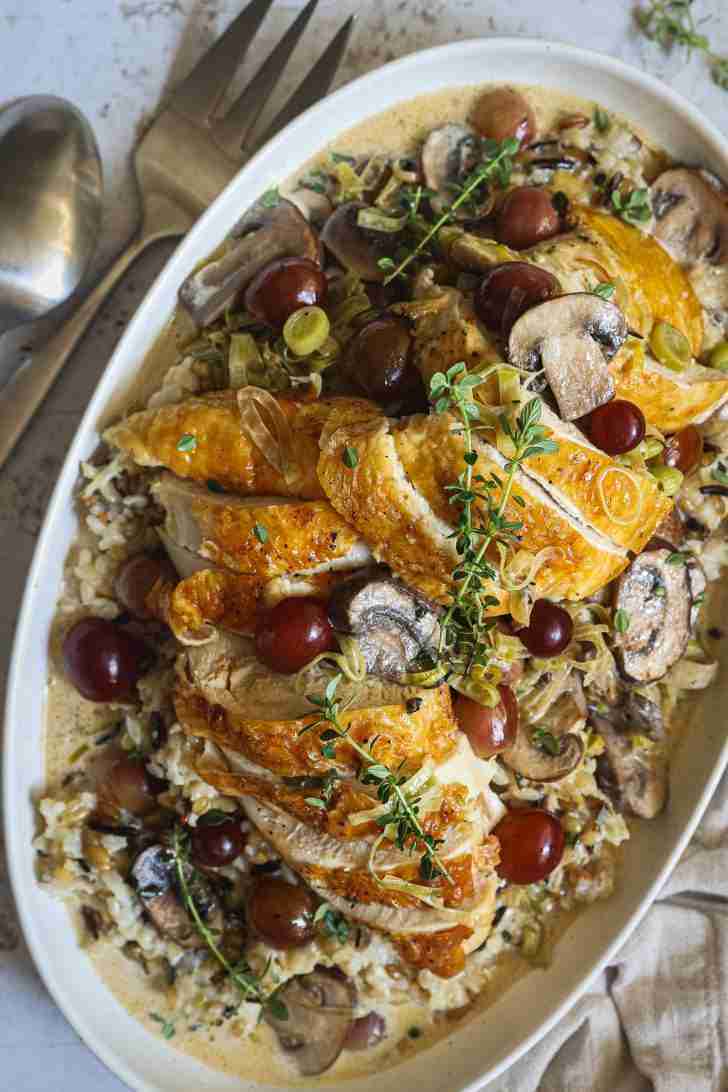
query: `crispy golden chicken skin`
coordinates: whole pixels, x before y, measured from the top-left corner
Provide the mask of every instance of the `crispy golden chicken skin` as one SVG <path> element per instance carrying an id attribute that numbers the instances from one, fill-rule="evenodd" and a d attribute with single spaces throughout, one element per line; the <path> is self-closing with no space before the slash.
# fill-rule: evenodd
<path id="1" fill-rule="evenodd" d="M 306 402 L 284 395 L 277 396 L 276 401 L 290 430 L 289 473 L 283 474 L 242 429 L 236 391 L 222 391 L 188 399 L 179 403 L 141 411 L 105 431 L 106 441 L 130 455 L 138 465 L 146 467 L 164 466 L 180 477 L 200 482 L 214 481 L 224 488 L 242 495 L 268 495 L 318 500 L 324 495 L 316 473 L 319 439 L 326 424 L 371 418 L 379 412 L 377 407 L 361 398 L 328 398 Z"/>

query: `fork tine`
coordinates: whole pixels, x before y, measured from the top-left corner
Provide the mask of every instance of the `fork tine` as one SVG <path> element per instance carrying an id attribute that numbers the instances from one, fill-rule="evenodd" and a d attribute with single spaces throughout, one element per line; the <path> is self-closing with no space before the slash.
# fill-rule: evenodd
<path id="1" fill-rule="evenodd" d="M 272 0 L 252 0 L 205 53 L 188 76 L 173 91 L 168 104 L 195 122 L 205 122 L 218 104 L 272 4 Z"/>
<path id="2" fill-rule="evenodd" d="M 343 25 L 331 41 L 309 73 L 290 97 L 265 131 L 262 137 L 256 139 L 253 147 L 244 151 L 251 153 L 261 146 L 294 118 L 321 98 L 325 96 L 335 76 L 340 62 L 346 50 L 356 17 L 354 13 Z"/>
<path id="3" fill-rule="evenodd" d="M 303 9 L 224 116 L 211 126 L 211 133 L 217 144 L 232 158 L 238 159 L 241 154 L 241 147 L 263 108 L 273 87 L 304 31 L 320 0 L 310 0 Z"/>

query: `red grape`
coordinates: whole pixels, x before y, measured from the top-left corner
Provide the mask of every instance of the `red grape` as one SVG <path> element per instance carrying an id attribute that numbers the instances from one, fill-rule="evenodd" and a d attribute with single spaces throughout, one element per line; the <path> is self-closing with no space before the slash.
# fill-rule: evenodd
<path id="1" fill-rule="evenodd" d="M 497 872 L 510 883 L 521 885 L 539 882 L 551 873 L 560 863 L 564 848 L 564 831 L 558 818 L 544 809 L 533 807 L 510 810 L 492 831 L 500 843 L 500 861 Z"/>
<path id="2" fill-rule="evenodd" d="M 240 820 L 233 817 L 218 822 L 206 821 L 203 815 L 194 829 L 191 838 L 192 857 L 197 864 L 203 867 L 221 867 L 232 863 L 243 851 L 246 839 L 240 825 Z"/>
<path id="3" fill-rule="evenodd" d="M 369 397 L 383 404 L 395 402 L 406 394 L 419 374 L 410 360 L 411 337 L 404 323 L 390 316 L 383 316 L 373 319 L 361 328 L 349 343 L 346 361 L 346 370 L 351 379 L 359 385 Z"/>
<path id="4" fill-rule="evenodd" d="M 333 629 L 328 617 L 326 604 L 315 598 L 293 596 L 283 600 L 260 616 L 256 630 L 256 651 L 260 660 L 275 671 L 288 674 L 298 671 L 320 653 L 333 650 L 336 646 Z"/>
<path id="5" fill-rule="evenodd" d="M 525 249 L 557 234 L 560 228 L 560 219 L 548 191 L 534 186 L 524 186 L 513 190 L 508 194 L 499 211 L 496 224 L 496 238 L 505 245 L 515 249 Z"/>
<path id="6" fill-rule="evenodd" d="M 128 699 L 150 660 L 150 654 L 146 644 L 114 622 L 95 617 L 87 617 L 76 623 L 65 636 L 62 648 L 64 666 L 67 677 L 80 693 L 89 700 L 100 702 L 115 701 Z"/>
<path id="7" fill-rule="evenodd" d="M 453 705 L 455 715 L 461 729 L 467 735 L 474 753 L 480 757 L 486 758 L 510 746 L 515 740 L 518 727 L 518 705 L 514 694 L 509 686 L 499 685 L 500 701 L 495 707 L 489 708 L 461 694 L 456 695 Z"/>
<path id="8" fill-rule="evenodd" d="M 517 636 L 533 656 L 540 658 L 548 658 L 558 655 L 565 650 L 571 640 L 573 632 L 573 622 L 569 612 L 546 599 L 540 599 L 535 602 L 530 616 L 529 625 L 517 631 Z"/>
<path id="9" fill-rule="evenodd" d="M 471 112 L 471 122 L 482 136 L 501 142 L 508 138 L 515 138 L 522 144 L 529 144 L 533 139 L 536 127 L 533 113 L 528 103 L 520 93 L 511 87 L 503 86 L 486 91 L 480 96 Z"/>
<path id="10" fill-rule="evenodd" d="M 507 336 L 511 327 L 518 317 L 531 307 L 557 295 L 560 291 L 559 282 L 553 274 L 531 263 L 515 261 L 494 265 L 484 276 L 475 292 L 474 303 L 476 312 L 488 328 Z"/>
<path id="11" fill-rule="evenodd" d="M 582 428 L 596 447 L 608 454 L 615 455 L 623 454 L 636 448 L 644 439 L 646 428 L 644 415 L 637 405 L 622 399 L 615 399 L 598 407 L 581 420 Z"/>
<path id="12" fill-rule="evenodd" d="M 316 903 L 312 894 L 304 886 L 291 884 L 279 877 L 265 876 L 257 879 L 248 898 L 247 915 L 250 924 L 268 944 L 277 949 L 287 949 L 301 946 L 312 939 L 315 931 L 314 918 Z"/>
<path id="13" fill-rule="evenodd" d="M 250 283 L 245 294 L 245 307 L 253 317 L 274 327 L 282 327 L 289 316 L 295 311 L 305 306 L 321 306 L 327 291 L 327 280 L 321 269 L 310 259 L 290 257 L 273 261 L 263 268 Z"/>
<path id="14" fill-rule="evenodd" d="M 703 452 L 703 437 L 699 430 L 693 425 L 689 425 L 680 431 L 668 437 L 665 449 L 662 453 L 661 460 L 665 465 L 679 470 L 684 474 L 688 474 L 698 466 L 701 460 Z"/>
<path id="15" fill-rule="evenodd" d="M 118 808 L 137 816 L 144 816 L 157 808 L 156 796 L 167 788 L 165 782 L 153 776 L 147 769 L 142 758 L 124 757 L 115 762 L 106 771 L 97 786 L 100 813 L 113 815 Z"/>

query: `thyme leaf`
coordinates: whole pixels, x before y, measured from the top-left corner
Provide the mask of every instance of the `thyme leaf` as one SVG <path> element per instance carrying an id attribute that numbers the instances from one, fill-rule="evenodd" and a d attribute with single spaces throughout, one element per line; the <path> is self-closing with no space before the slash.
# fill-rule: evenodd
<path id="1" fill-rule="evenodd" d="M 699 25 L 693 16 L 693 0 L 652 0 L 647 5 L 636 10 L 635 17 L 640 28 L 649 39 L 658 43 L 665 51 L 670 52 L 674 46 L 684 47 L 689 58 L 694 50 L 704 54 L 710 65 L 712 79 L 717 86 L 724 90 L 728 90 L 728 58 L 715 53 L 712 49 L 709 38 L 699 31 Z"/>

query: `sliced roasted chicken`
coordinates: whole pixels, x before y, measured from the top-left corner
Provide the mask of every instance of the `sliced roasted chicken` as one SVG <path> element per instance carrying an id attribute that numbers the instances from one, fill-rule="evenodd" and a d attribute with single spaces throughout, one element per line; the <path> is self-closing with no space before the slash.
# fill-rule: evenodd
<path id="1" fill-rule="evenodd" d="M 225 633 L 208 644 L 189 648 L 180 656 L 175 701 L 178 717 L 188 734 L 206 738 L 281 776 L 300 777 L 325 772 L 332 763 L 322 755 L 324 723 L 315 730 L 302 732 L 319 717 L 306 695 L 322 692 L 330 676 L 316 667 L 307 672 L 303 689 L 293 677 L 275 673 L 257 660 L 253 642 Z M 342 680 L 337 693 L 346 707 L 341 718 L 355 740 L 364 743 L 378 734 L 376 754 L 386 765 L 419 764 L 428 756 L 440 760 L 452 751 L 456 727 L 447 686 L 429 689 L 402 686 L 369 677 L 362 682 Z M 355 772 L 360 761 L 346 745 L 337 750 L 337 761 L 342 774 Z"/>
<path id="2" fill-rule="evenodd" d="M 268 579 L 287 573 L 313 573 L 352 568 L 367 564 L 371 558 L 368 548 L 360 537 L 325 500 L 302 501 L 279 497 L 242 497 L 210 490 L 207 486 L 179 479 L 165 472 L 152 488 L 153 495 L 166 512 L 164 528 L 168 541 L 203 558 L 213 567 L 222 567 L 238 573 L 255 574 Z"/>
<path id="3" fill-rule="evenodd" d="M 319 467 L 319 477 L 335 508 L 362 533 L 377 560 L 385 561 L 399 577 L 435 600 L 446 595 L 457 558 L 452 533 L 456 516 L 447 488 L 456 480 L 464 465 L 464 439 L 455 419 L 446 413 L 392 422 L 385 419 L 338 429 L 323 446 Z M 535 479 L 518 471 L 505 518 L 522 523 L 522 541 L 534 555 L 548 549 L 534 581 L 539 594 L 579 600 L 597 591 L 624 568 L 629 561 L 625 550 L 556 503 Z M 488 442 L 476 439 L 479 454 L 478 473 L 502 476 L 506 459 Z M 341 453 L 348 445 L 357 448 L 359 464 L 352 470 L 344 466 Z M 494 614 L 508 611 L 508 598 L 501 585 L 495 583 L 491 593 L 500 600 Z"/>
<path id="4" fill-rule="evenodd" d="M 316 474 L 319 440 L 324 429 L 348 422 L 375 417 L 379 411 L 373 404 L 358 398 L 335 397 L 306 402 L 284 395 L 267 398 L 263 408 L 271 410 L 276 420 L 259 419 L 260 428 L 254 433 L 241 425 L 240 391 L 222 391 L 139 412 L 106 430 L 105 437 L 108 443 L 130 455 L 138 465 L 145 467 L 165 467 L 181 477 L 204 483 L 211 482 L 225 489 L 242 494 L 317 499 L 324 495 Z"/>

